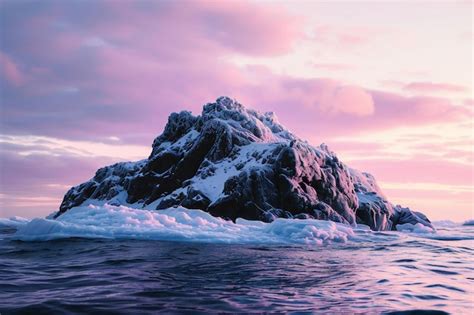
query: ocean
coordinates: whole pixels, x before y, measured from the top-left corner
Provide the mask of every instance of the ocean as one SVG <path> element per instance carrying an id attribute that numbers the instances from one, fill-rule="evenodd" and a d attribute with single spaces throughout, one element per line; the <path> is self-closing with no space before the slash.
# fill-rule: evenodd
<path id="1" fill-rule="evenodd" d="M 175 225 L 183 223 L 174 212 L 167 212 L 169 226 L 154 225 L 159 232 L 138 228 L 146 225 L 145 221 L 134 222 L 135 217 L 122 208 L 115 208 L 109 211 L 115 218 L 115 223 L 102 218 L 93 225 L 79 222 L 72 212 L 70 219 L 76 219 L 76 223 L 39 219 L 30 221 L 17 219 L 0 221 L 0 314 L 112 313 L 117 314 L 142 314 L 162 312 L 181 313 L 283 313 L 289 312 L 382 314 L 399 311 L 432 310 L 453 314 L 474 314 L 474 227 L 448 222 L 436 223 L 437 231 L 373 232 L 363 228 L 348 230 L 333 223 L 310 220 L 281 220 L 277 227 L 266 223 L 255 224 L 247 222 L 227 223 L 197 211 L 189 211 L 188 228 Z M 170 228 L 179 229 L 179 233 L 161 233 Z M 126 232 L 120 234 L 116 228 L 121 225 Z M 128 218 L 129 223 L 125 224 L 118 217 Z M 219 230 L 219 234 L 209 234 L 213 230 Z M 343 230 L 348 235 L 345 239 L 341 234 Z M 250 238 L 241 235 L 254 233 Z M 113 235 L 103 231 L 117 231 Z M 313 234 L 307 234 L 309 225 Z M 143 220 L 153 220 L 149 216 Z M 298 234 L 301 229 L 307 232 Z"/>

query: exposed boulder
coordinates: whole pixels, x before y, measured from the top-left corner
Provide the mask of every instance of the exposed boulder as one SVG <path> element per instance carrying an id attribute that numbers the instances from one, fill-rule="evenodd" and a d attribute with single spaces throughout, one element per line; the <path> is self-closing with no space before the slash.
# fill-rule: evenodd
<path id="1" fill-rule="evenodd" d="M 394 230 L 397 225 L 409 224 L 414 225 L 420 224 L 434 229 L 433 225 L 432 225 L 430 220 L 422 213 L 416 211 L 412 211 L 411 209 L 398 205 L 394 207 L 394 211 L 391 220 Z"/>

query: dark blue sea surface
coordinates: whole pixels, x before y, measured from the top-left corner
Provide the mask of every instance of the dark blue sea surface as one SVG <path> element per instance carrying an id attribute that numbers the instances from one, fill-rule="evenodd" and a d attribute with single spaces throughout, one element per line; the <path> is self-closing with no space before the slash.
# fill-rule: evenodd
<path id="1" fill-rule="evenodd" d="M 297 245 L 221 244 L 146 240 L 70 238 L 39 242 L 27 242 L 10 239 L 16 229 L 3 226 L 0 236 L 0 314 L 30 313 L 34 314 L 89 313 L 100 312 L 122 314 L 156 313 L 160 311 L 187 313 L 311 312 L 320 313 L 383 313 L 393 311 L 422 310 L 437 310 L 455 314 L 472 314 L 474 309 L 474 226 L 452 226 L 438 229 L 442 233 L 428 237 L 397 232 L 379 233 L 372 239 L 319 246 Z"/>

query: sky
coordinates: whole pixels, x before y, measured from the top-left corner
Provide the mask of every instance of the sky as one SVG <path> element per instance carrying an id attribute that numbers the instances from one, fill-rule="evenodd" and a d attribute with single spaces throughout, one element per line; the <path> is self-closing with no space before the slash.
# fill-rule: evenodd
<path id="1" fill-rule="evenodd" d="M 474 217 L 473 42 L 473 3 L 469 1 L 370 1 L 366 2 L 270 1 L 117 1 L 0 0 L 0 217 L 17 216 L 29 217 L 44 216 L 57 209 L 67 189 L 92 178 L 97 168 L 119 161 L 144 159 L 150 154 L 152 140 L 161 133 L 170 113 L 185 110 L 199 114 L 203 105 L 222 95 L 226 95 L 255 110 L 275 112 L 280 122 L 300 137 L 315 145 L 325 142 L 347 165 L 373 174 L 391 202 L 424 212 L 433 220 L 463 221 Z"/>

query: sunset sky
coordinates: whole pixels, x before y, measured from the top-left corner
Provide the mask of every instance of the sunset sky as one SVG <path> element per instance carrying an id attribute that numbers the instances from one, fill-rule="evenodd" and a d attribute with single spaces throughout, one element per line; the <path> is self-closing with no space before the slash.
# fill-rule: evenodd
<path id="1" fill-rule="evenodd" d="M 474 175 L 472 25 L 473 3 L 469 1 L 328 2 L 268 1 L 240 2 L 220 1 L 24 1 L 2 0 L 0 4 L 0 149 L 0 216 L 43 216 L 56 210 L 69 187 L 91 178 L 98 167 L 124 160 L 138 160 L 148 157 L 153 139 L 162 131 L 170 112 L 188 110 L 199 115 L 202 105 L 222 95 L 230 96 L 247 106 L 262 111 L 274 111 L 283 125 L 314 145 L 324 142 L 348 165 L 374 174 L 390 201 L 424 212 L 433 220 L 449 219 L 460 222 L 474 217 Z"/>

